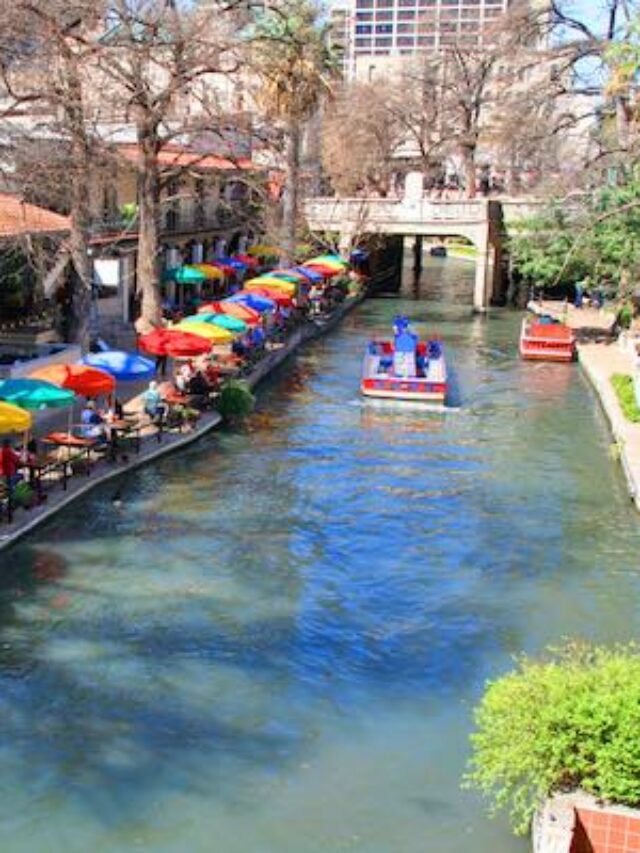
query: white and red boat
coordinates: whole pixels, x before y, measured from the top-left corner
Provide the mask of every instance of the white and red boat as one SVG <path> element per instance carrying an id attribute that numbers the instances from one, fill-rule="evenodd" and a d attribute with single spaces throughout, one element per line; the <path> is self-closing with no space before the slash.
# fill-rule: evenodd
<path id="1" fill-rule="evenodd" d="M 361 391 L 364 396 L 376 398 L 444 403 L 448 392 L 447 368 L 443 344 L 436 338 L 421 343 L 409 329 L 408 322 L 402 318 L 396 318 L 395 329 L 396 333 L 393 340 L 374 340 L 369 342 L 364 359 L 361 386 Z"/>
<path id="2" fill-rule="evenodd" d="M 527 360 L 533 360 L 567 362 L 574 360 L 576 353 L 576 337 L 574 331 L 567 326 L 550 318 L 535 318 L 525 318 L 522 323 L 519 348 L 521 357 Z"/>

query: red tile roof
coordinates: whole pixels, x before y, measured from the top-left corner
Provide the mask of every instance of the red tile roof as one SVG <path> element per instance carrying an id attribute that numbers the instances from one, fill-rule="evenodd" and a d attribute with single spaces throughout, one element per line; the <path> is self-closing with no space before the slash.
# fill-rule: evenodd
<path id="1" fill-rule="evenodd" d="M 190 167 L 203 171 L 254 170 L 258 168 L 252 161 L 246 158 L 239 158 L 234 160 L 219 156 L 195 152 L 176 146 L 167 146 L 158 153 L 158 164 L 170 168 L 181 168 Z M 116 149 L 126 159 L 132 162 L 137 162 L 140 156 L 139 147 L 135 144 L 119 144 Z"/>
<path id="2" fill-rule="evenodd" d="M 44 208 L 24 202 L 18 195 L 0 192 L 0 238 L 14 237 L 30 233 L 54 233 L 70 231 L 70 221 L 69 217 L 58 214 Z"/>

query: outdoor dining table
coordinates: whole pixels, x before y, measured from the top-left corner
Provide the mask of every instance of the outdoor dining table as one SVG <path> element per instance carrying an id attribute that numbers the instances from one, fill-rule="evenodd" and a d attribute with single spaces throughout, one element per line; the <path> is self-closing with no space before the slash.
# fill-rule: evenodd
<path id="1" fill-rule="evenodd" d="M 141 429 L 140 424 L 136 420 L 124 418 L 105 422 L 104 426 L 106 431 L 109 443 L 109 459 L 114 462 L 117 456 L 118 440 L 119 436 L 124 437 L 131 435 L 135 436 L 135 445 L 136 453 L 140 453 L 141 441 Z"/>
<path id="2" fill-rule="evenodd" d="M 69 461 L 56 459 L 50 454 L 43 454 L 39 453 L 21 465 L 21 469 L 27 472 L 29 482 L 35 489 L 38 502 L 42 502 L 44 495 L 43 480 L 44 476 L 57 470 L 61 471 L 62 479 L 62 487 L 66 492 L 69 473 L 68 469 L 69 465 Z"/>
<path id="3" fill-rule="evenodd" d="M 56 447 L 67 447 L 69 452 L 68 461 L 71 461 L 71 449 L 77 450 L 86 457 L 87 463 L 87 476 L 91 471 L 91 452 L 99 443 L 97 438 L 77 436 L 69 432 L 53 432 L 42 438 L 42 443 Z"/>

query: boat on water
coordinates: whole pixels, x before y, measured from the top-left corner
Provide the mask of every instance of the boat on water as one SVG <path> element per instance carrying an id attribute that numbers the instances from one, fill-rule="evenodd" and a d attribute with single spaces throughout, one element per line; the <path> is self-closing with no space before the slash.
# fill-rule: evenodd
<path id="1" fill-rule="evenodd" d="M 444 403 L 448 389 L 447 368 L 443 343 L 437 338 L 421 341 L 410 329 L 408 319 L 398 316 L 394 323 L 394 340 L 373 340 L 368 343 L 364 358 L 360 392 L 365 396 L 376 398 Z"/>
<path id="2" fill-rule="evenodd" d="M 526 317 L 523 321 L 521 328 L 519 348 L 521 357 L 526 360 L 533 360 L 563 362 L 570 362 L 576 358 L 576 337 L 573 329 L 550 317 L 543 316 L 541 317 Z"/>

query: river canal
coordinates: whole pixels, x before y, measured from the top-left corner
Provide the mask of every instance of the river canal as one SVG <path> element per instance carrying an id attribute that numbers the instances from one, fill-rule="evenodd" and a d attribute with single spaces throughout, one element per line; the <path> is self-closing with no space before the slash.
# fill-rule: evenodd
<path id="1" fill-rule="evenodd" d="M 610 642 L 638 635 L 640 528 L 609 450 L 609 438 L 597 404 L 576 366 L 528 366 L 517 360 L 517 316 L 499 312 L 489 321 L 470 317 L 468 305 L 438 304 L 407 298 L 369 300 L 333 335 L 309 347 L 261 391 L 259 408 L 243 433 L 220 433 L 91 495 L 0 558 L 0 829 L 5 853 L 110 853 L 140 849 L 176 853 L 322 853 L 337 851 L 384 853 L 518 853 L 529 845 L 511 836 L 505 822 L 487 820 L 481 802 L 458 787 L 468 752 L 470 712 L 485 679 L 506 670 L 511 656 L 575 634 Z M 371 334 L 385 332 L 398 310 L 443 333 L 456 375 L 456 409 L 444 415 L 366 405 L 357 396 L 362 345 Z M 426 272 L 470 288 L 471 268 L 441 261 Z M 123 506 L 110 502 L 119 487 Z"/>

